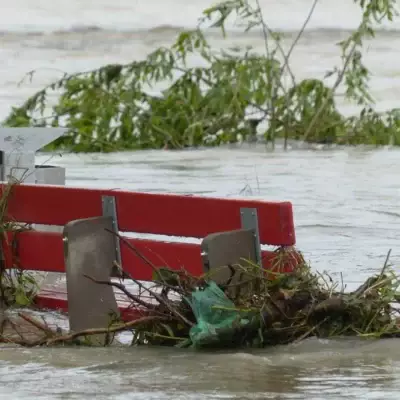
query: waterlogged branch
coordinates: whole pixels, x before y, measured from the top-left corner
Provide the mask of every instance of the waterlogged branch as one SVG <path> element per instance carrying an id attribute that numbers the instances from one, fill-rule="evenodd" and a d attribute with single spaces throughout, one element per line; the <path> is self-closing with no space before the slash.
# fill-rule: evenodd
<path id="1" fill-rule="evenodd" d="M 80 337 L 101 334 L 117 333 L 135 328 L 145 324 L 157 322 L 168 321 L 168 317 L 154 316 L 150 316 L 148 317 L 144 317 L 122 324 L 105 328 L 89 329 L 64 335 L 51 338 L 45 341 L 43 340 L 38 343 L 39 344 L 53 345 L 58 343 L 62 343 L 72 341 Z"/>
<path id="2" fill-rule="evenodd" d="M 116 333 L 131 330 L 150 323 L 154 323 L 165 322 L 169 320 L 169 318 L 165 316 L 147 316 L 121 324 L 116 325 L 105 328 L 99 328 L 83 330 L 78 332 L 72 332 L 67 334 L 61 335 L 57 332 L 53 332 L 49 327 L 44 326 L 37 320 L 24 314 L 20 314 L 20 316 L 34 327 L 44 332 L 45 336 L 39 339 L 31 340 L 26 339 L 21 335 L 19 339 L 3 336 L 0 335 L 0 342 L 7 343 L 12 343 L 27 347 L 48 346 L 64 343 L 68 343 L 73 341 L 78 338 L 102 334 Z"/>

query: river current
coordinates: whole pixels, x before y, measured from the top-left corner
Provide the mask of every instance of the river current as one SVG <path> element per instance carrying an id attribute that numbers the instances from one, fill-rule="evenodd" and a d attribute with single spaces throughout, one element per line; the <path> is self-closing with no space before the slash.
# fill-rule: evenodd
<path id="1" fill-rule="evenodd" d="M 171 152 L 163 151 L 85 155 L 39 155 L 38 161 L 66 167 L 68 186 L 114 188 L 162 193 L 189 193 L 210 196 L 243 196 L 293 202 L 298 247 L 315 269 L 328 271 L 335 280 L 342 275 L 350 290 L 382 267 L 388 250 L 392 248 L 392 263 L 399 262 L 400 181 L 399 177 L 400 151 L 388 148 L 375 149 L 365 148 L 304 149 L 294 146 L 285 153 L 279 146 L 274 153 L 259 145 L 246 145 L 240 147 Z M 398 399 L 400 388 L 400 354 L 398 341 L 322 340 L 310 339 L 299 344 L 253 352 L 223 353 L 198 353 L 165 349 L 110 348 L 0 349 L 0 399 L 193 399 Z M 143 57 L 158 46 L 170 43 L 182 27 L 194 27 L 201 10 L 209 5 L 208 0 L 122 0 L 116 1 L 63 0 L 13 1 L 0 0 L 0 118 L 5 117 L 10 108 L 63 73 L 91 69 L 109 62 L 125 62 Z M 306 33 L 293 54 L 293 69 L 297 77 L 322 77 L 326 70 L 339 62 L 339 52 L 335 43 L 357 25 L 359 14 L 351 0 L 320 1 Z M 379 110 L 398 106 L 400 80 L 399 57 L 400 21 L 396 20 L 379 32 L 366 51 L 366 63 L 373 73 L 371 85 Z M 308 0 L 259 0 L 272 27 L 284 31 L 289 39 L 299 29 L 313 3 Z M 245 36 L 236 32 L 234 41 L 262 48 L 262 36 Z M 34 69 L 40 69 L 32 81 L 18 85 L 24 74 Z M 214 46 L 227 46 L 231 43 L 214 36 Z M 347 113 L 353 109 L 339 98 L 340 107 Z"/>

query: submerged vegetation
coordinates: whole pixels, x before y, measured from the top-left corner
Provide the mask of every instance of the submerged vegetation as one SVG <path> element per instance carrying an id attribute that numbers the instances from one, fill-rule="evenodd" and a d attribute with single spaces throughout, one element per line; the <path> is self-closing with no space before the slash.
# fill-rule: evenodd
<path id="1" fill-rule="evenodd" d="M 291 69 L 291 55 L 307 24 L 309 17 L 288 51 L 283 50 L 281 35 L 271 31 L 257 0 L 225 0 L 205 10 L 197 29 L 180 33 L 173 46 L 159 48 L 143 60 L 124 64 L 107 65 L 96 70 L 67 75 L 32 96 L 21 107 L 15 107 L 4 122 L 5 126 L 63 126 L 69 128 L 69 133 L 48 146 L 48 150 L 63 149 L 88 152 L 154 148 L 170 148 L 177 149 L 195 146 L 213 146 L 255 139 L 256 134 L 274 145 L 277 138 L 283 139 L 286 147 L 288 140 L 300 140 L 308 142 L 347 144 L 400 145 L 400 110 L 394 109 L 380 114 L 373 109 L 373 99 L 368 87 L 370 72 L 362 62 L 363 43 L 375 36 L 374 25 L 392 20 L 396 13 L 396 0 L 354 0 L 363 13 L 358 28 L 338 44 L 341 52 L 341 65 L 327 72 L 326 77 L 333 82 L 329 86 L 325 80 L 309 78 L 298 82 Z M 206 39 L 207 28 L 219 28 L 226 36 L 226 22 L 233 16 L 246 32 L 258 29 L 264 38 L 265 50 L 261 55 L 249 47 L 216 51 Z M 343 87 L 345 98 L 363 108 L 359 115 L 348 117 L 338 111 L 335 98 L 338 87 Z M 167 86 L 160 95 L 152 95 L 148 89 L 160 86 Z M 53 92 L 60 95 L 53 106 L 48 96 Z M 315 0 L 310 12 L 311 16 L 318 0 Z"/>

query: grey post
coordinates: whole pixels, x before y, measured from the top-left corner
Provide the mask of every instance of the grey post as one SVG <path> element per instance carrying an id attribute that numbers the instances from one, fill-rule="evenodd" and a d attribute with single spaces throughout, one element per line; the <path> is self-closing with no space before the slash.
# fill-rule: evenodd
<path id="1" fill-rule="evenodd" d="M 117 213 L 115 197 L 113 196 L 102 196 L 102 213 L 104 217 L 111 217 L 113 224 L 113 231 L 119 234 L 119 230 Z M 118 237 L 114 235 L 115 246 L 116 260 L 118 265 L 122 267 L 122 262 L 120 245 L 120 241 Z M 113 275 L 116 273 L 119 275 L 114 268 Z"/>
<path id="2" fill-rule="evenodd" d="M 242 229 L 249 230 L 253 232 L 254 238 L 254 242 L 257 265 L 261 265 L 262 259 L 261 252 L 261 248 L 259 234 L 259 230 L 257 210 L 256 208 L 241 208 L 240 211 L 241 217 L 241 221 Z"/>
<path id="3" fill-rule="evenodd" d="M 70 328 L 74 331 L 96 328 L 106 328 L 111 314 L 118 316 L 119 312 L 113 289 L 110 285 L 95 283 L 87 277 L 109 283 L 111 276 L 121 276 L 121 271 L 113 267 L 113 261 L 121 262 L 121 257 L 119 239 L 109 231 L 119 232 L 115 196 L 102 196 L 102 216 L 71 221 L 65 225 L 63 234 L 64 238 L 64 243 Z M 102 343 L 109 338 L 105 335 L 98 335 L 97 339 Z"/>
<path id="4" fill-rule="evenodd" d="M 213 280 L 218 284 L 223 286 L 227 285 L 226 289 L 233 298 L 244 291 L 251 292 L 255 283 L 248 274 L 239 267 L 244 260 L 261 265 L 261 248 L 259 238 L 257 210 L 252 208 L 240 208 L 242 228 L 236 230 L 209 234 L 201 241 L 201 255 L 203 263 L 204 272 L 208 274 L 208 278 Z"/>
<path id="5" fill-rule="evenodd" d="M 66 268 L 68 308 L 70 327 L 71 331 L 77 331 L 96 328 L 108 328 L 113 316 L 118 317 L 119 311 L 112 286 L 94 281 L 109 282 L 112 269 L 112 264 L 115 258 L 115 243 L 108 230 L 114 229 L 111 217 L 96 217 L 72 221 L 66 224 L 63 232 L 65 264 Z M 95 339 L 102 344 L 108 339 L 107 335 L 97 335 Z"/>

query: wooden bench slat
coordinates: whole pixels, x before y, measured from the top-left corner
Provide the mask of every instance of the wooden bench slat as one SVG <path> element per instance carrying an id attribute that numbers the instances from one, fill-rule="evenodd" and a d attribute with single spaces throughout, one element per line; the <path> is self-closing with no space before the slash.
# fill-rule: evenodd
<path id="1" fill-rule="evenodd" d="M 68 302 L 67 293 L 63 292 L 56 293 L 44 291 L 34 298 L 34 302 L 36 306 L 40 309 L 44 309 L 55 310 L 66 313 L 68 312 Z M 129 321 L 137 319 L 142 317 L 146 315 L 146 311 L 141 309 L 138 307 L 132 307 L 126 303 L 122 303 L 118 303 L 118 304 L 121 315 L 121 318 L 125 321 Z"/>
<path id="2" fill-rule="evenodd" d="M 291 202 L 268 202 L 249 200 L 226 199 L 166 194 L 154 194 L 95 189 L 86 189 L 66 187 L 31 185 L 17 185 L 12 188 L 12 192 L 8 204 L 8 212 L 9 218 L 22 222 L 62 226 L 73 220 L 98 216 L 102 215 L 101 195 L 115 196 L 116 200 L 119 226 L 120 231 L 164 235 L 202 238 L 211 233 L 233 230 L 240 228 L 240 207 L 257 208 L 259 223 L 260 240 L 262 244 L 291 246 L 295 244 L 295 235 Z"/>
<path id="3" fill-rule="evenodd" d="M 19 266 L 23 269 L 40 271 L 65 273 L 63 243 L 61 234 L 52 232 L 27 231 L 18 234 L 18 252 Z M 183 266 L 187 271 L 193 275 L 198 276 L 203 273 L 200 245 L 191 243 L 173 242 L 167 242 L 130 238 L 126 239 L 132 244 L 157 267 L 164 266 L 174 269 L 181 269 Z M 138 257 L 123 243 L 121 243 L 121 252 L 124 269 L 136 279 L 140 280 L 147 281 L 152 279 L 152 269 L 148 264 Z M 275 253 L 268 251 L 262 251 L 264 267 L 268 268 L 269 264 L 275 255 Z M 8 247 L 6 253 L 6 266 L 11 267 L 10 256 L 11 247 Z"/>

